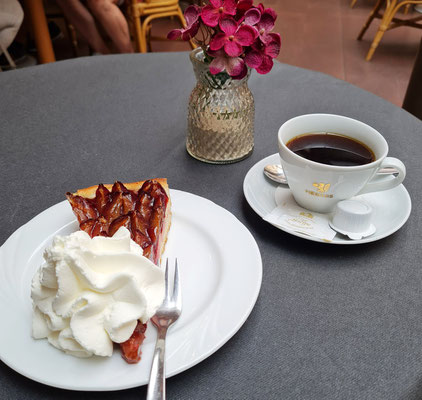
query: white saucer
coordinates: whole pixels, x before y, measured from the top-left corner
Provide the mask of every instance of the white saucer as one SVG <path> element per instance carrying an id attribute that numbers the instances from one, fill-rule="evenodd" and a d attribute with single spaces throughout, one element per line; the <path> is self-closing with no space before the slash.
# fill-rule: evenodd
<path id="1" fill-rule="evenodd" d="M 348 244 L 348 245 L 372 242 L 386 237 L 392 234 L 402 227 L 409 217 L 411 210 L 411 199 L 405 187 L 401 184 L 395 188 L 386 191 L 370 193 L 358 196 L 355 198 L 363 200 L 373 208 L 373 217 L 372 222 L 376 228 L 376 233 L 370 236 L 357 240 L 350 240 L 341 235 L 336 235 L 334 239 L 328 243 L 335 244 Z M 245 197 L 250 206 L 259 216 L 263 217 L 269 213 L 276 207 L 275 196 L 275 192 L 278 186 L 283 190 L 291 191 L 287 185 L 278 185 L 264 176 L 263 171 L 265 165 L 272 164 L 280 164 L 279 154 L 277 153 L 263 159 L 254 165 L 248 172 L 245 177 L 243 187 Z M 288 233 L 308 240 L 325 243 L 328 242 L 301 233 L 292 231 L 280 227 L 278 228 Z"/>

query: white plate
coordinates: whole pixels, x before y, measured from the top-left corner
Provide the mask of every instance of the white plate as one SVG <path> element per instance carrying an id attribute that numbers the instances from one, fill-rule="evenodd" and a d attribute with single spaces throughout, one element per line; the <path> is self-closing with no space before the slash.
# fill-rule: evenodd
<path id="1" fill-rule="evenodd" d="M 177 323 L 170 328 L 167 339 L 167 376 L 172 376 L 193 366 L 211 355 L 230 339 L 245 322 L 255 303 L 260 289 L 262 276 L 262 263 L 258 246 L 250 233 L 232 214 L 209 200 L 181 191 L 171 190 L 172 206 L 172 224 L 163 258 L 169 257 L 171 262 L 177 256 L 180 269 L 183 300 L 183 312 Z M 120 357 L 120 351 L 116 350 L 111 358 L 94 357 L 89 359 L 80 359 L 67 355 L 48 344 L 47 339 L 35 340 L 31 338 L 31 324 L 32 308 L 30 294 L 32 276 L 41 263 L 43 250 L 50 244 L 54 235 L 66 235 L 77 230 L 78 225 L 68 203 L 64 201 L 51 207 L 34 218 L 15 232 L 0 249 L 0 359 L 10 367 L 26 377 L 45 384 L 66 389 L 99 391 L 118 390 L 142 385 L 148 383 L 150 367 L 156 338 L 156 329 L 149 323 L 142 351 L 142 359 L 139 364 L 129 365 Z"/>
<path id="2" fill-rule="evenodd" d="M 351 240 L 341 235 L 337 234 L 330 244 L 347 244 L 351 245 L 376 241 L 392 234 L 402 227 L 409 217 L 411 210 L 411 202 L 410 197 L 406 189 L 402 184 L 395 188 L 385 191 L 372 193 L 356 196 L 356 199 L 361 199 L 368 203 L 373 209 L 373 219 L 372 221 L 376 228 L 375 234 L 358 240 Z M 290 191 L 287 185 L 278 185 L 264 176 L 263 171 L 264 167 L 269 164 L 280 164 L 279 154 L 277 153 L 263 159 L 254 165 L 248 172 L 245 177 L 243 186 L 244 194 L 251 208 L 259 215 L 263 217 L 269 213 L 276 207 L 275 194 L 276 189 Z M 326 241 L 297 232 L 279 227 L 278 228 L 290 234 L 309 240 L 318 242 L 327 243 Z"/>

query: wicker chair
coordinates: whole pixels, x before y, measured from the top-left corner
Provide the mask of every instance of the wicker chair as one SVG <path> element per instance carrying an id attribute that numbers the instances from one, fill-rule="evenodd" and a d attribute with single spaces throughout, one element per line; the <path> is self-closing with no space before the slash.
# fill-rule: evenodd
<path id="1" fill-rule="evenodd" d="M 129 0 L 128 13 L 129 22 L 132 28 L 136 47 L 136 51 L 143 53 L 148 52 L 148 47 L 151 37 L 151 22 L 155 19 L 169 17 L 177 17 L 184 28 L 186 23 L 182 12 L 178 0 L 146 0 L 142 1 L 136 0 Z M 196 47 L 191 40 L 192 48 Z"/>
<path id="2" fill-rule="evenodd" d="M 403 7 L 407 8 L 410 4 L 422 4 L 422 0 L 406 0 L 402 1 L 398 0 L 377 0 L 377 1 L 367 20 L 358 36 L 357 40 L 361 40 L 366 31 L 373 20 L 373 19 L 378 18 L 382 20 L 366 57 L 366 61 L 370 61 L 385 32 L 389 30 L 403 26 L 408 26 L 418 28 L 422 28 L 422 24 L 416 22 L 422 19 L 422 14 L 414 18 L 402 19 L 395 17 L 396 13 Z M 379 12 L 384 3 L 386 7 L 383 15 Z"/>

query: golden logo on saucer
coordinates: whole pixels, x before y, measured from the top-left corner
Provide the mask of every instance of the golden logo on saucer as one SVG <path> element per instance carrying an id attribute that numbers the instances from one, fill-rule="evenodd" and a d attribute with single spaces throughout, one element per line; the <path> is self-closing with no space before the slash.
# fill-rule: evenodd
<path id="1" fill-rule="evenodd" d="M 313 215 L 310 213 L 304 212 L 300 212 L 300 215 L 308 218 L 313 218 Z"/>
<path id="2" fill-rule="evenodd" d="M 313 186 L 316 187 L 319 193 L 324 193 L 328 191 L 330 187 L 330 184 L 328 183 L 324 183 L 320 182 L 322 183 L 313 183 Z"/>

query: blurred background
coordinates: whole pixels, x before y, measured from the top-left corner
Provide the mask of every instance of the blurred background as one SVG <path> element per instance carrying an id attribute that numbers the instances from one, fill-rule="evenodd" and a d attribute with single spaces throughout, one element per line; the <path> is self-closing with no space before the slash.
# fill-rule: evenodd
<path id="1" fill-rule="evenodd" d="M 280 33 L 282 38 L 282 47 L 278 60 L 284 63 L 321 72 L 346 81 L 375 94 L 398 106 L 402 106 L 415 62 L 421 37 L 417 22 L 422 16 L 418 11 L 419 4 L 406 4 L 397 11 L 391 24 L 396 23 L 397 28 L 386 31 L 369 61 L 365 60 L 372 43 L 380 27 L 381 19 L 374 18 L 361 40 L 356 40 L 376 4 L 380 5 L 380 15 L 384 12 L 388 1 L 362 0 L 264 0 L 265 7 L 271 7 L 277 12 L 278 17 L 274 31 Z M 83 37 L 66 18 L 55 0 L 29 0 L 21 2 L 25 15 L 24 20 L 15 40 L 9 48 L 9 52 L 19 68 L 37 64 L 40 59 L 34 37 L 28 4 L 42 1 L 55 57 L 57 61 L 78 57 L 96 55 Z M 152 21 L 148 51 L 157 52 L 190 51 L 190 43 L 157 39 L 165 36 L 171 29 L 180 28 L 180 21 L 174 17 L 165 17 Z M 118 2 L 123 15 L 128 16 L 130 0 Z M 0 59 L 2 69 L 7 70 L 10 66 L 3 54 Z M 182 9 L 195 2 L 192 0 L 179 2 Z M 400 20 L 411 21 L 408 25 Z M 132 43 L 136 51 L 136 42 Z"/>

